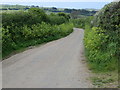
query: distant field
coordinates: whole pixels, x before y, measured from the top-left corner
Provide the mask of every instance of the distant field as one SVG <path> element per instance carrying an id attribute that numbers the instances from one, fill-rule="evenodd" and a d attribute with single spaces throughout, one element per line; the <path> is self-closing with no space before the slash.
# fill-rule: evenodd
<path id="1" fill-rule="evenodd" d="M 63 12 L 71 15 L 71 18 L 76 19 L 76 18 L 80 18 L 86 16 L 92 16 L 97 12 L 99 11 L 95 9 L 75 9 L 63 8 L 49 7 L 45 7 L 33 6 L 35 5 L 30 6 L 16 5 L 1 5 L 0 3 L 0 10 L 2 10 L 0 13 L 4 13 L 3 12 L 7 13 L 11 13 L 21 11 L 19 10 L 26 11 L 31 8 L 36 8 L 43 9 L 46 13 L 47 14 L 49 15 L 51 13 L 58 13 Z"/>
<path id="2" fill-rule="evenodd" d="M 1 10 L 0 14 L 1 13 L 10 13 L 22 11 L 20 10 Z"/>

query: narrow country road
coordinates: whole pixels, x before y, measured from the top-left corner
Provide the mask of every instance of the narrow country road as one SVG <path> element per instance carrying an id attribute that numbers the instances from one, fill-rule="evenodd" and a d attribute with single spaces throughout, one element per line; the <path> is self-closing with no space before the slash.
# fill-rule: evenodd
<path id="1" fill-rule="evenodd" d="M 88 88 L 92 87 L 92 86 L 89 80 L 88 80 L 90 76 L 90 72 L 87 68 L 84 57 L 83 53 L 83 42 L 84 30 L 76 28 L 74 28 L 74 32 L 72 33 L 68 36 L 64 38 L 54 41 L 48 43 L 39 47 L 34 48 L 15 55 L 7 59 L 2 62 L 3 74 L 3 88 Z"/>

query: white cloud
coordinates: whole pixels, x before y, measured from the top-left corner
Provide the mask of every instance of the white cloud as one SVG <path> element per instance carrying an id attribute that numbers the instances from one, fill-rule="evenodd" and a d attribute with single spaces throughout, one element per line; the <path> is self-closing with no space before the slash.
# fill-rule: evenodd
<path id="1" fill-rule="evenodd" d="M 111 2 L 115 0 L 34 0 L 36 1 L 30 0 L 8 0 L 10 1 L 6 0 L 1 0 L 0 2 Z"/>

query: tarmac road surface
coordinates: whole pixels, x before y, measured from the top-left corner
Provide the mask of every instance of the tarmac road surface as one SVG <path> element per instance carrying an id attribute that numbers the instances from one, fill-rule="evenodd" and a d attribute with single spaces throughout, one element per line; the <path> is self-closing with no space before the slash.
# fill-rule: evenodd
<path id="1" fill-rule="evenodd" d="M 84 30 L 76 28 L 75 27 L 73 32 L 74 33 L 72 33 L 66 37 L 58 40 L 53 41 L 39 47 L 36 47 L 32 49 L 27 50 L 21 53 L 14 55 L 11 57 L 7 59 L 2 62 L 2 66 L 3 74 L 2 72 L 3 78 L 2 78 L 3 83 L 2 84 L 3 88 L 88 88 L 92 87 L 91 83 L 89 80 L 90 75 L 90 71 L 87 69 L 86 62 L 84 56 L 84 49 L 83 44 Z"/>

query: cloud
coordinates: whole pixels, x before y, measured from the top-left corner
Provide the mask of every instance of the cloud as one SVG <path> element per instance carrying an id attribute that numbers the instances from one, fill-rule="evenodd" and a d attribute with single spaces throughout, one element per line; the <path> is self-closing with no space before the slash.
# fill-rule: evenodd
<path id="1" fill-rule="evenodd" d="M 6 0 L 2 0 L 0 1 L 1 3 L 4 2 L 112 2 L 114 0 L 34 0 L 36 1 L 30 0 L 8 0 L 10 1 Z"/>

